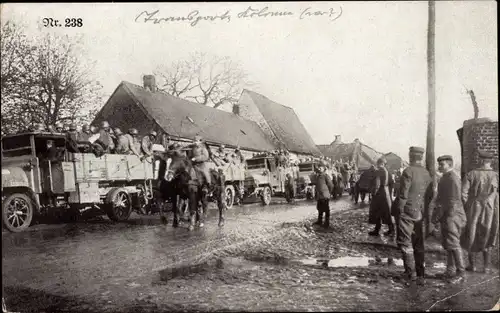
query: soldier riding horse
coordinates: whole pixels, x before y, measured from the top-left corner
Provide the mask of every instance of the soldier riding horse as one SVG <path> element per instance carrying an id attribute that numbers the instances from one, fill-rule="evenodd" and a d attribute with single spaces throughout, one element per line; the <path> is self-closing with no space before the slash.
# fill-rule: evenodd
<path id="1" fill-rule="evenodd" d="M 224 179 L 223 174 L 215 170 L 207 170 L 209 177 L 197 168 L 193 158 L 189 158 L 185 156 L 177 149 L 167 152 L 166 159 L 167 167 L 166 172 L 167 179 L 163 182 L 165 186 L 162 193 L 172 201 L 174 216 L 173 226 L 177 227 L 179 223 L 179 209 L 177 203 L 177 195 L 181 199 L 188 199 L 188 205 L 190 217 L 190 221 L 189 230 L 193 230 L 196 223 L 200 227 L 204 227 L 204 220 L 206 216 L 209 197 L 208 197 L 211 192 L 217 201 L 219 212 L 219 226 L 223 226 L 224 222 L 223 214 L 224 212 L 224 206 L 222 196 L 224 188 Z"/>

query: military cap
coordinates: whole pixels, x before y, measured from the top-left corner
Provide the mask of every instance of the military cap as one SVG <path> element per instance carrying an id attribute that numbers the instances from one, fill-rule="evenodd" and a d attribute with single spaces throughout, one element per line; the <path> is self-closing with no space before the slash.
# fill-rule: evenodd
<path id="1" fill-rule="evenodd" d="M 133 128 L 132 127 L 129 131 L 130 134 L 133 135 L 137 135 L 138 133 L 137 129 Z"/>
<path id="2" fill-rule="evenodd" d="M 107 121 L 103 121 L 101 124 L 101 127 L 104 128 L 109 128 L 109 123 Z"/>
<path id="3" fill-rule="evenodd" d="M 425 149 L 420 147 L 412 146 L 411 148 L 410 146 L 409 152 L 412 154 L 424 154 L 425 150 Z"/>
<path id="4" fill-rule="evenodd" d="M 77 125 L 75 123 L 71 123 L 69 127 L 69 130 L 73 130 L 72 131 L 77 129 Z"/>
<path id="5" fill-rule="evenodd" d="M 157 136 L 157 132 L 153 130 L 151 130 L 150 132 L 150 136 L 151 135 L 155 137 Z"/>
<path id="6" fill-rule="evenodd" d="M 485 151 L 478 151 L 478 154 L 479 158 L 484 159 L 492 159 L 494 158 L 493 154 Z"/>
<path id="7" fill-rule="evenodd" d="M 437 162 L 446 161 L 453 161 L 453 159 L 451 155 L 443 155 L 437 158 Z"/>
<path id="8" fill-rule="evenodd" d="M 121 130 L 119 128 L 115 128 L 114 130 L 114 134 L 116 135 L 120 135 L 123 134 Z"/>
<path id="9" fill-rule="evenodd" d="M 202 137 L 198 135 L 194 137 L 194 141 L 201 141 L 202 139 Z"/>
<path id="10" fill-rule="evenodd" d="M 82 127 L 82 131 L 89 131 L 90 129 L 89 125 L 88 124 L 84 124 Z"/>
<path id="11" fill-rule="evenodd" d="M 54 126 L 57 130 L 57 128 L 63 128 L 63 127 L 62 123 L 58 122 L 57 123 L 56 122 Z"/>

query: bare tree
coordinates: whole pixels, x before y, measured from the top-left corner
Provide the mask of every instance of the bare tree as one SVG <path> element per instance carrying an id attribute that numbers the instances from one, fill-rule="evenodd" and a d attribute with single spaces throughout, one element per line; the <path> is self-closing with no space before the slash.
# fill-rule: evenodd
<path id="1" fill-rule="evenodd" d="M 2 134 L 21 130 L 31 123 L 41 123 L 48 125 L 58 122 L 88 122 L 102 104 L 102 86 L 91 78 L 90 71 L 93 65 L 85 61 L 80 39 L 71 37 L 46 34 L 37 41 L 27 41 L 20 30 L 11 32 L 11 37 L 6 36 L 4 45 L 3 24 L 2 27 Z M 13 55 L 4 66 L 4 50 L 9 55 Z M 24 40 L 13 40 L 20 37 Z M 4 83 L 4 72 L 6 78 Z"/>
<path id="2" fill-rule="evenodd" d="M 243 88 L 252 84 L 248 79 L 247 73 L 235 62 L 228 57 L 221 57 L 210 55 L 203 53 L 194 53 L 186 60 L 177 61 L 168 66 L 159 66 L 154 73 L 158 78 L 159 85 L 158 89 L 169 94 L 199 103 L 205 105 L 209 105 L 217 108 L 227 103 L 233 104 L 237 102 Z"/>

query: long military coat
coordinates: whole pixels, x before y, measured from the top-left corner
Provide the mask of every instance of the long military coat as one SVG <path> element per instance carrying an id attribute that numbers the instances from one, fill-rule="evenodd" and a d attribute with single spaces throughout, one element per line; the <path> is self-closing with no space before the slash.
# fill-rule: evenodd
<path id="1" fill-rule="evenodd" d="M 392 200 L 389 189 L 389 183 L 390 177 L 386 168 L 380 168 L 375 171 L 374 185 L 373 188 L 373 196 L 372 200 L 370 204 L 369 215 L 369 224 L 376 224 L 381 221 L 384 224 L 392 224 L 391 212 Z"/>
<path id="2" fill-rule="evenodd" d="M 462 184 L 462 198 L 465 205 L 465 210 L 467 218 L 467 224 L 462 236 L 461 241 L 462 247 L 470 252 L 479 252 L 486 248 L 496 246 L 498 240 L 499 230 L 499 192 L 498 194 L 499 182 L 498 173 L 489 169 L 479 169 L 469 172 L 465 177 Z"/>

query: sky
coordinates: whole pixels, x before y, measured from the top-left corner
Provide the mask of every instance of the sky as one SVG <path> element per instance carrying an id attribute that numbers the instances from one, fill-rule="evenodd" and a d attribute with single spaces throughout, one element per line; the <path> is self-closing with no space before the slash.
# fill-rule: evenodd
<path id="1" fill-rule="evenodd" d="M 2 4 L 2 18 L 22 22 L 31 36 L 46 32 L 84 36 L 86 57 L 96 62 L 93 72 L 109 96 L 122 80 L 142 85 L 141 76 L 152 73 L 158 66 L 182 59 L 196 51 L 229 57 L 240 63 L 255 84 L 251 89 L 275 101 L 294 109 L 316 144 L 330 144 L 339 133 L 343 142 L 352 142 L 355 138 L 381 152 L 393 152 L 407 159 L 409 145 L 425 147 L 428 103 L 426 54 L 427 44 L 427 1 L 369 2 L 346 2 L 190 3 L 88 3 L 77 4 L 15 3 Z M 497 6 L 495 1 L 437 1 L 436 6 L 436 155 L 449 154 L 460 161 L 460 147 L 456 133 L 466 119 L 473 118 L 473 106 L 464 88 L 473 89 L 478 100 L 480 116 L 498 120 Z M 145 16 L 157 10 L 156 17 L 186 16 L 196 9 L 198 16 L 227 16 L 213 21 L 201 20 L 192 27 L 188 21 L 145 22 Z M 76 28 L 66 27 L 45 28 L 41 20 L 47 16 L 62 21 L 66 18 L 81 18 L 84 26 Z M 266 7 L 269 12 L 290 12 L 283 16 L 237 17 L 250 7 L 258 12 Z"/>

